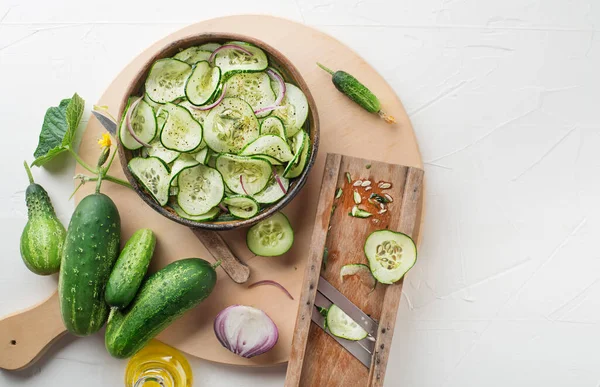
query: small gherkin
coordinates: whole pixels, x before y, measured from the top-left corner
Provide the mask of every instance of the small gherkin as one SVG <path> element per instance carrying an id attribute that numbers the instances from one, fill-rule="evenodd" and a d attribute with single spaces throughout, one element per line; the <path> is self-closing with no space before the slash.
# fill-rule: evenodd
<path id="1" fill-rule="evenodd" d="M 25 161 L 24 165 L 28 175 L 30 184 L 27 188 L 26 193 L 26 202 L 28 210 L 28 221 L 21 236 L 20 243 L 20 250 L 23 261 L 29 270 L 39 275 L 50 275 L 59 271 L 61 259 L 61 255 L 66 235 L 66 231 L 64 227 L 57 217 L 50 199 L 46 190 L 40 185 L 35 183 L 29 167 Z"/>

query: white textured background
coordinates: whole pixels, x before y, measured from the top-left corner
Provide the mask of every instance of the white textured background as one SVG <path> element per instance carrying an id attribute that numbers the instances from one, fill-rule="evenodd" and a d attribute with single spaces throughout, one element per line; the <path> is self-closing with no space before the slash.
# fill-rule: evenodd
<path id="1" fill-rule="evenodd" d="M 600 1 L 596 0 L 296 0 L 160 1 L 0 0 L 0 222 L 1 229 L 0 316 L 45 299 L 55 287 L 55 278 L 41 278 L 28 272 L 19 259 L 18 240 L 26 220 L 24 194 L 27 183 L 21 160 L 32 157 L 45 109 L 76 91 L 92 104 L 117 73 L 141 50 L 165 35 L 195 21 L 233 13 L 268 13 L 301 21 L 334 35 L 360 53 L 389 81 L 403 101 L 413 121 L 425 162 L 428 181 L 426 222 L 419 262 L 407 278 L 385 386 L 454 387 L 477 386 L 572 386 L 597 387 L 600 383 L 600 248 L 600 123 L 597 115 L 600 105 Z M 111 359 L 104 350 L 102 335 L 81 339 L 63 338 L 49 354 L 25 373 L 0 372 L 0 386 L 121 386 L 124 362 Z M 282 386 L 285 367 L 256 370 L 227 367 L 192 359 L 197 386 Z M 50 191 L 60 217 L 66 225 L 74 204 L 67 200 L 72 188 L 73 161 L 67 157 L 52 170 L 35 170 L 36 179 Z"/>

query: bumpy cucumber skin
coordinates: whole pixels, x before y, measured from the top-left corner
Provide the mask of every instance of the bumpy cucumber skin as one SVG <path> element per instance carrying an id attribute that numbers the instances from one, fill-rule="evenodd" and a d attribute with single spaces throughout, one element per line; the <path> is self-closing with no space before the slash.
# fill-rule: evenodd
<path id="1" fill-rule="evenodd" d="M 378 113 L 381 109 L 380 101 L 378 99 L 368 88 L 361 83 L 353 76 L 343 71 L 336 71 L 333 75 L 332 80 L 336 88 L 362 107 L 366 110 L 372 113 Z"/>
<path id="2" fill-rule="evenodd" d="M 28 209 L 28 221 L 21 236 L 20 243 L 20 250 L 22 259 L 29 270 L 39 275 L 47 275 L 59 272 L 61 260 L 61 255 L 66 235 L 66 230 L 56 216 L 54 209 L 48 194 L 43 187 L 34 183 L 29 185 L 26 191 L 26 202 Z"/>
<path id="3" fill-rule="evenodd" d="M 217 277 L 214 269 L 209 262 L 198 258 L 188 258 L 171 263 L 148 278 L 128 308 L 124 311 L 112 309 L 108 322 L 105 337 L 105 344 L 108 351 L 115 358 L 128 358 L 134 354 L 143 347 L 153 338 L 175 320 L 194 307 L 210 295 L 216 283 Z"/>
<path id="4" fill-rule="evenodd" d="M 106 284 L 119 253 L 120 241 L 120 218 L 116 205 L 108 196 L 100 193 L 94 193 L 84 198 L 75 209 L 67 231 L 67 235 L 62 257 L 58 287 L 60 307 L 63 321 L 69 332 L 79 336 L 86 336 L 96 332 L 103 326 L 107 319 L 109 310 L 104 298 Z"/>
<path id="5" fill-rule="evenodd" d="M 135 296 L 141 284 L 146 273 L 156 245 L 156 239 L 153 233 L 150 229 L 140 229 L 135 232 L 127 242 L 113 268 L 106 286 L 105 299 L 109 306 L 122 309 L 128 306 Z"/>

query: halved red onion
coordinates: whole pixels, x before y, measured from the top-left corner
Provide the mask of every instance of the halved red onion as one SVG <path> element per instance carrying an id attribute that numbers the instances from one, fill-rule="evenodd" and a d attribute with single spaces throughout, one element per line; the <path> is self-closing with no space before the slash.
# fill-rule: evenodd
<path id="1" fill-rule="evenodd" d="M 201 111 L 209 110 L 215 107 L 221 103 L 225 96 L 226 90 L 226 84 L 223 84 L 222 92 L 218 99 L 214 102 L 211 104 L 203 106 L 197 106 L 190 104 L 191 107 L 196 110 L 203 110 Z"/>
<path id="2" fill-rule="evenodd" d="M 278 184 L 284 194 L 288 193 L 287 192 L 281 180 L 274 167 L 272 168 L 272 172 L 274 176 L 274 177 Z"/>
<path id="3" fill-rule="evenodd" d="M 272 280 L 262 280 L 254 283 L 248 286 L 248 288 L 252 288 L 257 286 L 266 285 L 271 285 L 276 287 L 283 291 L 291 300 L 295 300 L 291 294 L 284 286 L 277 282 Z"/>
<path id="4" fill-rule="evenodd" d="M 217 338 L 222 345 L 233 353 L 246 358 L 250 358 L 267 352 L 275 346 L 278 340 L 279 335 L 277 327 L 273 321 L 266 313 L 259 309 L 253 307 L 241 305 L 234 305 L 228 307 L 220 312 L 216 317 L 214 321 L 214 331 Z"/>
<path id="5" fill-rule="evenodd" d="M 238 45 L 234 44 L 227 44 L 218 48 L 214 51 L 213 51 L 208 60 L 209 63 L 213 63 L 214 59 L 215 58 L 217 53 L 225 49 L 235 49 L 244 53 L 250 56 L 253 56 L 253 53 L 246 49 Z"/>
<path id="6" fill-rule="evenodd" d="M 135 133 L 131 124 L 131 117 L 133 112 L 142 99 L 142 97 L 138 97 L 138 99 L 133 102 L 130 106 L 128 112 L 127 110 L 126 119 L 126 126 L 128 130 L 128 131 L 135 141 L 136 141 L 145 147 L 150 147 L 150 145 L 145 142 L 138 137 Z"/>
<path id="7" fill-rule="evenodd" d="M 239 177 L 241 187 L 245 194 L 248 195 L 249 195 L 246 189 L 245 188 L 243 181 L 243 175 L 240 175 L 240 179 Z"/>
<path id="8" fill-rule="evenodd" d="M 268 75 L 276 80 L 279 84 L 279 94 L 276 99 L 273 105 L 256 110 L 254 113 L 258 114 L 274 110 L 280 105 L 285 95 L 286 91 L 286 87 L 285 82 L 281 76 L 276 72 L 269 67 L 266 71 Z"/>

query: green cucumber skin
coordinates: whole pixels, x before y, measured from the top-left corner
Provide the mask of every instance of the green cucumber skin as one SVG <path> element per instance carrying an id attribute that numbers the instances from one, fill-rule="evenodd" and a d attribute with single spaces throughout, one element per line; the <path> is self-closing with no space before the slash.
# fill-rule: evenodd
<path id="1" fill-rule="evenodd" d="M 353 76 L 343 71 L 336 71 L 333 75 L 332 80 L 336 88 L 362 107 L 366 110 L 372 113 L 378 113 L 381 109 L 380 103 L 377 97 L 365 86 L 361 83 Z"/>
<path id="2" fill-rule="evenodd" d="M 147 279 L 131 304 L 125 311 L 112 309 L 108 320 L 105 338 L 105 344 L 108 351 L 114 358 L 128 358 L 134 354 L 143 347 L 153 338 L 175 320 L 194 307 L 210 295 L 216 283 L 217 277 L 216 272 L 209 262 L 198 258 L 188 258 L 171 263 Z"/>
<path id="3" fill-rule="evenodd" d="M 105 297 L 106 303 L 110 306 L 122 309 L 128 306 L 135 296 L 143 280 L 146 273 L 156 245 L 156 239 L 153 233 L 150 229 L 141 229 L 136 231 L 128 241 L 119 256 L 113 268 L 106 286 Z"/>
<path id="4" fill-rule="evenodd" d="M 101 329 L 107 319 L 109 310 L 104 298 L 106 284 L 119 253 L 120 241 L 120 217 L 117 207 L 109 197 L 100 193 L 95 193 L 84 198 L 75 209 L 67 231 L 67 235 L 62 257 L 58 288 L 61 313 L 65 326 L 69 332 L 79 336 L 87 336 Z"/>
<path id="5" fill-rule="evenodd" d="M 22 259 L 29 270 L 39 275 L 48 275 L 59 272 L 61 260 L 61 255 L 66 235 L 66 231 L 64 227 L 57 217 L 50 199 L 45 189 L 39 185 L 34 183 L 29 185 L 26 191 L 26 202 L 28 209 L 28 221 L 21 236 L 20 243 L 20 250 Z"/>

